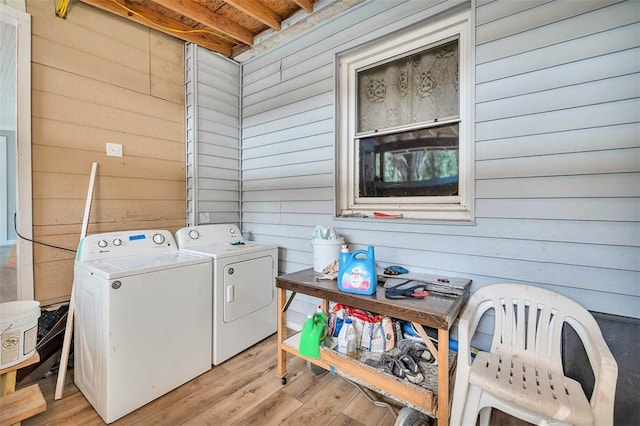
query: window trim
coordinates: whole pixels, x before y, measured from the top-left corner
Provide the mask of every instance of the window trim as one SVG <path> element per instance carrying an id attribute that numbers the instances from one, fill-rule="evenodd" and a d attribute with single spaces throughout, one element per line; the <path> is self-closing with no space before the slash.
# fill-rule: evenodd
<path id="1" fill-rule="evenodd" d="M 358 49 L 336 55 L 336 124 L 337 128 L 336 155 L 336 216 L 343 217 L 356 214 L 372 217 L 374 211 L 403 215 L 407 219 L 470 221 L 474 219 L 473 204 L 474 186 L 473 151 L 473 77 L 472 66 L 473 60 L 471 14 L 469 9 L 456 14 L 386 38 Z M 356 144 L 361 135 L 356 133 L 357 111 L 357 71 L 381 64 L 408 55 L 412 52 L 441 44 L 455 38 L 459 39 L 459 116 L 454 120 L 443 120 L 437 124 L 455 121 L 460 122 L 459 147 L 459 195 L 454 197 L 435 197 L 428 203 L 403 197 L 390 197 L 372 202 L 359 202 L 356 191 L 357 171 Z M 426 123 L 416 123 L 402 128 L 421 127 Z"/>

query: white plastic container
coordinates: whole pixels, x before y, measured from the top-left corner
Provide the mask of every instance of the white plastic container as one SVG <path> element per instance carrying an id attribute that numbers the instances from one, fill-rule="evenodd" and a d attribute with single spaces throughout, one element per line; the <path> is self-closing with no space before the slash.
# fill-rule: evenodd
<path id="1" fill-rule="evenodd" d="M 338 261 L 340 256 L 341 249 L 344 242 L 344 238 L 330 239 L 314 239 L 311 240 L 312 244 L 313 257 L 314 271 L 318 272 L 322 272 L 324 268 L 335 260 Z"/>
<path id="2" fill-rule="evenodd" d="M 38 322 L 40 315 L 40 303 L 37 301 L 17 301 L 11 302 L 0 303 L 0 368 L 6 368 L 20 363 L 32 356 L 35 353 L 37 340 Z"/>

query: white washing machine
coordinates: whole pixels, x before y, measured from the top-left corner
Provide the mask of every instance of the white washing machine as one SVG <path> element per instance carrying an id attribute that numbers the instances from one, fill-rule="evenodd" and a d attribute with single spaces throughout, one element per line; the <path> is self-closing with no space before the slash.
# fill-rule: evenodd
<path id="1" fill-rule="evenodd" d="M 211 258 L 178 251 L 173 235 L 169 231 L 149 230 L 145 231 L 128 231 L 89 235 L 80 241 L 74 268 L 75 335 L 74 340 L 74 382 L 105 422 L 110 423 L 203 373 L 211 369 Z"/>
<path id="2" fill-rule="evenodd" d="M 278 246 L 248 241 L 244 241 L 238 227 L 232 224 L 213 224 L 189 227 L 178 230 L 176 234 L 177 246 L 184 252 L 207 255 L 213 258 L 213 349 L 212 364 L 217 365 L 276 332 L 277 328 L 277 306 L 275 284 L 278 268 Z"/>

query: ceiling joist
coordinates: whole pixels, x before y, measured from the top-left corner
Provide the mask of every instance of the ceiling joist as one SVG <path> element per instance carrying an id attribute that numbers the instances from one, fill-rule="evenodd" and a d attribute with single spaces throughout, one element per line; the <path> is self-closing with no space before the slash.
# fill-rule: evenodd
<path id="1" fill-rule="evenodd" d="M 143 25 L 154 28 L 160 31 L 188 42 L 190 42 L 227 56 L 231 55 L 233 43 L 224 40 L 214 34 L 209 34 L 206 30 L 191 27 L 177 20 L 141 7 L 135 3 L 131 2 L 123 2 L 111 0 L 81 0 L 82 2 L 99 8 Z"/>
<path id="2" fill-rule="evenodd" d="M 254 45 L 255 36 L 268 29 L 281 32 L 283 21 L 302 10 L 309 14 L 313 13 L 315 0 L 80 0 L 86 3 L 138 23 L 227 56 L 232 57 L 249 49 Z"/>
<path id="3" fill-rule="evenodd" d="M 225 18 L 194 1 L 186 2 L 179 0 L 154 0 L 155 3 L 180 15 L 184 16 L 231 38 L 242 42 L 250 46 L 253 45 L 253 35 L 250 31 L 230 20 Z"/>
<path id="4" fill-rule="evenodd" d="M 226 3 L 245 13 L 273 29 L 277 31 L 281 31 L 281 18 L 273 11 L 262 4 L 255 0 L 226 0 Z"/>
<path id="5" fill-rule="evenodd" d="M 313 11 L 313 0 L 293 0 L 297 5 L 308 13 L 312 13 Z"/>

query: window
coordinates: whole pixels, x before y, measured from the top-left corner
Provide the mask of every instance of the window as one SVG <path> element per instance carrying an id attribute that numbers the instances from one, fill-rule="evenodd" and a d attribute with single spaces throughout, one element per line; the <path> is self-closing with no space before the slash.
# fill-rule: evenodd
<path id="1" fill-rule="evenodd" d="M 412 219 L 467 220 L 472 219 L 472 146 L 470 108 L 471 83 L 470 60 L 471 49 L 469 15 L 465 12 L 339 56 L 337 62 L 339 67 L 337 111 L 338 122 L 338 216 L 358 215 L 373 216 L 378 212 Z"/>

